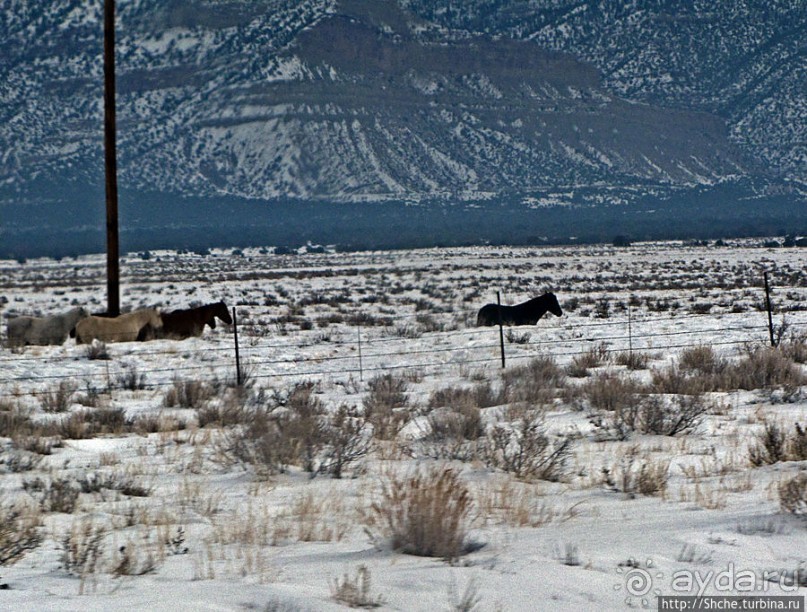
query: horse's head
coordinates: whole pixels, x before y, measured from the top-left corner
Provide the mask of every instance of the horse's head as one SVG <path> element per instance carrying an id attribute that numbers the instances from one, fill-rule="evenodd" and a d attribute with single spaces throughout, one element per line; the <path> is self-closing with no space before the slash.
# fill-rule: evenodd
<path id="1" fill-rule="evenodd" d="M 151 327 L 156 330 L 162 329 L 163 325 L 163 321 L 161 316 L 158 310 L 154 309 L 149 309 L 148 313 L 147 325 Z"/>
<path id="2" fill-rule="evenodd" d="M 558 301 L 554 293 L 550 292 L 544 295 L 548 300 L 548 310 L 556 316 L 560 317 L 563 313 Z"/>
<path id="3" fill-rule="evenodd" d="M 227 324 L 232 324 L 233 322 L 232 318 L 228 309 L 226 305 L 222 300 L 214 305 L 214 315 Z M 213 323 L 211 317 L 211 327 L 215 327 L 215 323 Z"/>

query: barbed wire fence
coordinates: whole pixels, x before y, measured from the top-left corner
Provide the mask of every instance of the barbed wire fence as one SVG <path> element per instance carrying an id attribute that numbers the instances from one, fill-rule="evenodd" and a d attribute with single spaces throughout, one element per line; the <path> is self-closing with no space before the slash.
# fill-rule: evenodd
<path id="1" fill-rule="evenodd" d="M 507 345 L 502 341 L 499 327 L 459 327 L 456 317 L 441 322 L 431 313 L 410 313 L 377 319 L 356 317 L 354 323 L 289 331 L 269 311 L 252 305 L 238 305 L 233 308 L 234 324 L 189 341 L 166 341 L 159 343 L 109 343 L 109 359 L 89 359 L 89 347 L 48 358 L 30 347 L 0 352 L 0 400 L 40 395 L 50 385 L 66 383 L 112 392 L 129 389 L 122 380 L 130 368 L 144 379 L 139 389 L 168 389 L 183 380 L 228 380 L 239 386 L 247 380 L 272 384 L 286 381 L 327 378 L 345 380 L 403 371 L 416 371 L 424 376 L 440 374 L 448 368 L 498 368 L 506 353 L 508 365 L 518 365 L 542 355 L 567 361 L 596 349 L 606 354 L 642 352 L 664 355 L 673 351 L 705 345 L 722 348 L 767 343 L 767 334 L 774 342 L 773 318 L 764 311 L 651 314 L 636 317 L 630 309 L 620 317 L 559 319 L 547 314 L 536 326 L 506 328 Z M 796 309 L 779 314 L 785 317 L 781 325 L 797 333 L 807 325 L 807 312 Z M 417 324 L 428 316 L 428 330 L 419 330 Z"/>

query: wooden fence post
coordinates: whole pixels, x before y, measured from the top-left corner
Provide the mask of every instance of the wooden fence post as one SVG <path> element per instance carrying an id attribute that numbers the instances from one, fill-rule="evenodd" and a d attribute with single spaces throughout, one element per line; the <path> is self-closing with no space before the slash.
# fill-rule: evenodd
<path id="1" fill-rule="evenodd" d="M 501 312 L 501 306 L 500 293 L 501 292 L 497 291 L 497 301 L 498 309 L 497 307 L 498 320 L 500 336 L 500 344 L 501 356 L 502 368 L 505 369 L 505 354 L 504 345 L 503 328 Z"/>
<path id="2" fill-rule="evenodd" d="M 362 354 L 362 350 L 360 330 L 360 325 L 357 325 L 358 350 L 360 381 L 361 383 L 363 380 L 363 373 Z"/>
<path id="3" fill-rule="evenodd" d="M 237 318 L 236 307 L 233 307 L 232 312 L 233 325 L 234 337 L 235 351 L 236 369 L 236 382 L 239 387 L 242 385 L 242 380 L 240 362 L 239 348 L 237 326 Z"/>
<path id="4" fill-rule="evenodd" d="M 767 271 L 764 271 L 764 281 L 766 300 L 766 306 L 768 318 L 769 335 L 772 348 L 776 346 L 776 342 L 774 337 L 774 333 L 772 319 L 772 309 L 770 297 L 770 292 L 768 280 L 768 275 Z"/>
<path id="5" fill-rule="evenodd" d="M 628 305 L 628 328 L 629 350 L 629 358 L 632 364 L 632 311 L 630 303 Z"/>

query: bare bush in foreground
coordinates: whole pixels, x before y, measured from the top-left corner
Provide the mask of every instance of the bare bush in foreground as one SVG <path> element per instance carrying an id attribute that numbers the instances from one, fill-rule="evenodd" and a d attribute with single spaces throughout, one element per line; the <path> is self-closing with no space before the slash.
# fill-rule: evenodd
<path id="1" fill-rule="evenodd" d="M 512 426 L 506 425 L 497 425 L 492 428 L 483 447 L 484 460 L 489 466 L 511 473 L 519 479 L 557 481 L 562 480 L 566 462 L 571 452 L 572 438 L 567 436 L 552 440 L 546 431 L 540 416 L 525 415 Z"/>
<path id="2" fill-rule="evenodd" d="M 388 476 L 382 486 L 381 497 L 373 503 L 364 519 L 371 537 L 376 540 L 379 536 L 387 539 L 394 550 L 413 555 L 453 559 L 468 552 L 470 548 L 468 537 L 470 515 L 473 504 L 471 494 L 457 473 L 449 467 L 433 467 L 409 477 Z"/>
<path id="3" fill-rule="evenodd" d="M 803 517 L 807 517 L 807 473 L 800 473 L 794 477 L 781 482 L 778 489 L 780 505 L 783 511 Z"/>
<path id="4" fill-rule="evenodd" d="M 40 530 L 42 519 L 38 509 L 21 504 L 0 505 L 0 565 L 12 565 L 28 552 L 38 547 L 42 540 Z"/>

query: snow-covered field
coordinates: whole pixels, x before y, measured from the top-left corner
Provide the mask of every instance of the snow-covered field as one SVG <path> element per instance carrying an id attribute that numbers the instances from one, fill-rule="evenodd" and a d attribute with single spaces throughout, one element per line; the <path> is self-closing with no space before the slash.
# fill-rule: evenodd
<path id="1" fill-rule="evenodd" d="M 198 338 L 96 346 L 0 347 L 0 502 L 6 527 L 0 526 L 0 608 L 11 610 L 321 610 L 361 604 L 399 610 L 613 610 L 656 606 L 656 596 L 709 594 L 807 595 L 807 522 L 780 504 L 782 487 L 807 470 L 796 423 L 807 424 L 803 356 L 807 322 L 807 277 L 803 250 L 736 241 L 724 246 L 650 243 L 629 247 L 479 248 L 386 252 L 273 254 L 271 249 L 217 250 L 207 254 L 164 252 L 126 255 L 121 263 L 123 309 L 152 306 L 169 311 L 221 300 L 236 308 L 241 387 L 237 380 L 233 326 L 221 324 Z M 1 316 L 56 314 L 77 305 L 101 312 L 106 304 L 105 258 L 99 254 L 72 259 L 0 262 Z M 407 480 L 421 474 L 428 494 L 450 468 L 455 491 L 466 489 L 465 506 L 443 505 L 435 518 L 420 506 L 419 525 L 458 515 L 459 551 L 451 560 L 396 551 L 387 528 L 415 495 Z M 565 313 L 504 331 L 504 369 L 498 327 L 476 328 L 476 312 L 498 293 L 507 305 L 553 290 Z M 782 345 L 761 384 L 748 386 L 741 367 L 771 357 L 763 273 L 770 280 L 774 333 Z M 762 434 L 776 424 L 786 443 L 783 456 L 764 461 Z M 358 450 L 334 479 L 336 432 L 346 435 Z M 690 416 L 677 432 L 670 424 L 682 413 Z"/>

